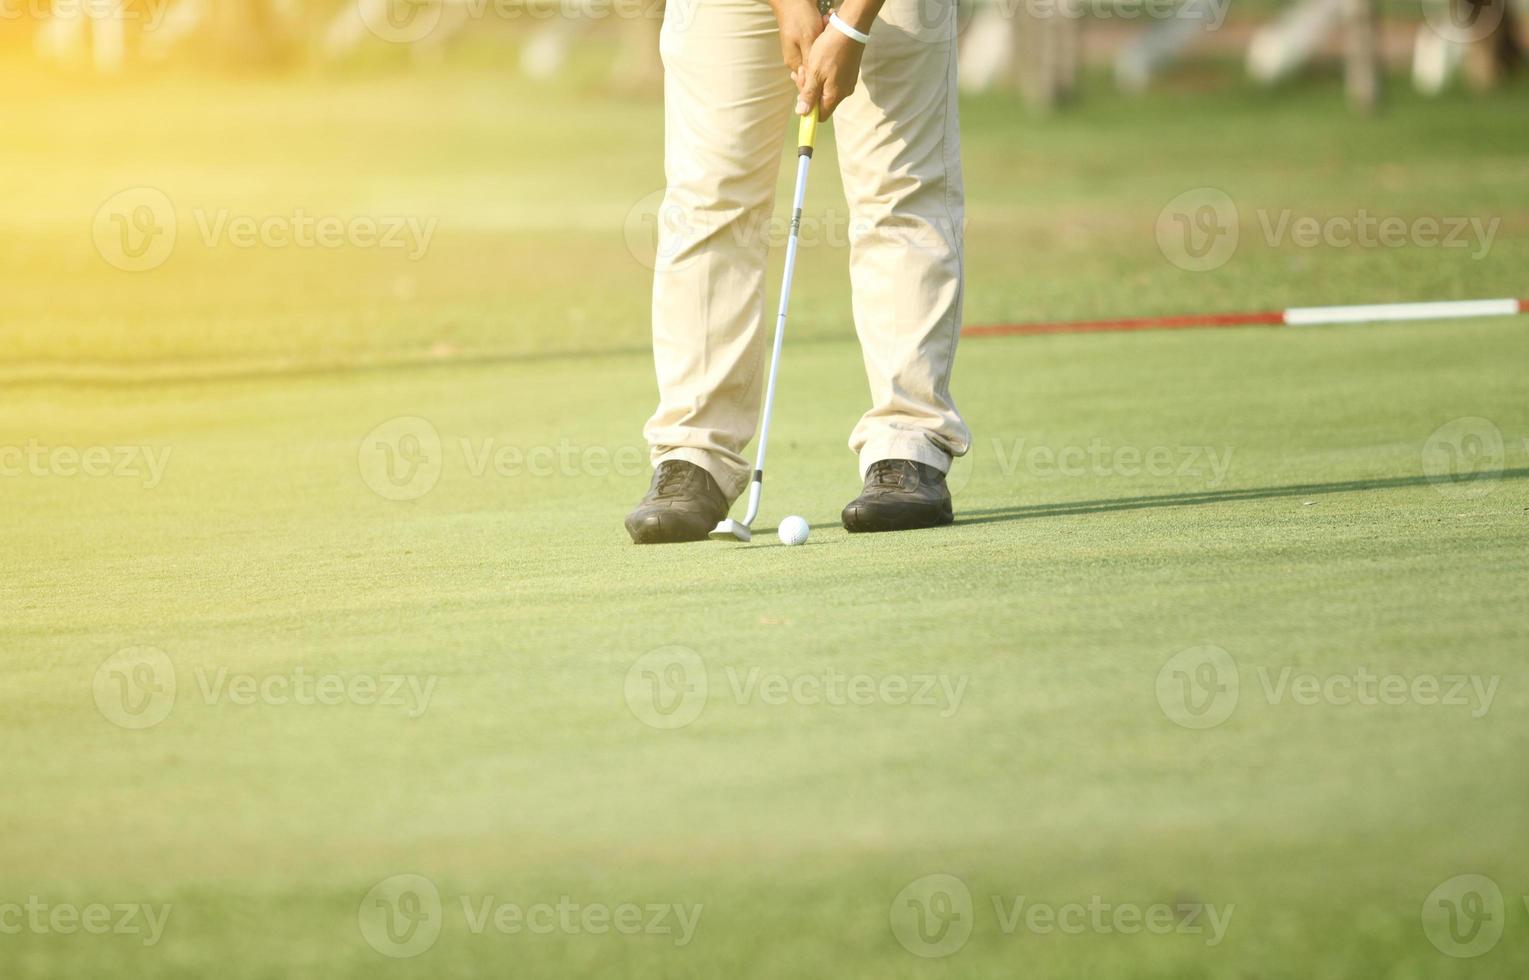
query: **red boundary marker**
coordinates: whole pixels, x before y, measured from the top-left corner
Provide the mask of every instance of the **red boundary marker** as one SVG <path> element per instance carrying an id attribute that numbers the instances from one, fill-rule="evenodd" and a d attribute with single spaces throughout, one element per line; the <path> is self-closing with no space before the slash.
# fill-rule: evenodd
<path id="1" fill-rule="evenodd" d="M 966 327 L 962 332 L 964 336 L 988 336 L 1182 329 L 1248 326 L 1277 326 L 1285 324 L 1283 310 L 1244 314 L 1189 315 L 1084 321 L 1040 322 Z"/>

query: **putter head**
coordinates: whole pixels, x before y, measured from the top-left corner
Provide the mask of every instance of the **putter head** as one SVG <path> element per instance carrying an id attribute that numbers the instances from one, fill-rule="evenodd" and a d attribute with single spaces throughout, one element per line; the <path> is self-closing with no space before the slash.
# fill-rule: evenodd
<path id="1" fill-rule="evenodd" d="M 720 522 L 709 535 L 712 540 L 735 540 L 747 543 L 751 541 L 751 531 L 749 526 L 733 519 L 727 518 Z"/>

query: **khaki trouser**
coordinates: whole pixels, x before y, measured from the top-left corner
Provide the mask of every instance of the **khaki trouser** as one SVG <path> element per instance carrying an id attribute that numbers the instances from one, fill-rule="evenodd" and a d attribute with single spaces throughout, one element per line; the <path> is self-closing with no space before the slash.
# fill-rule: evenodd
<path id="1" fill-rule="evenodd" d="M 785 134 L 796 92 L 782 61 L 774 16 L 764 0 L 670 0 L 661 36 L 665 83 L 667 189 L 661 214 L 653 300 L 654 347 L 661 403 L 645 428 L 654 463 L 684 459 L 708 469 L 730 500 L 747 486 L 751 465 L 742 453 L 755 432 L 767 366 L 764 293 L 769 228 Z M 850 215 L 850 269 L 854 318 L 871 391 L 871 405 L 849 438 L 863 474 L 877 460 L 906 457 L 948 471 L 952 457 L 966 453 L 970 437 L 948 389 L 962 316 L 964 203 L 956 99 L 955 0 L 887 0 L 870 33 L 858 87 L 831 118 Z"/>

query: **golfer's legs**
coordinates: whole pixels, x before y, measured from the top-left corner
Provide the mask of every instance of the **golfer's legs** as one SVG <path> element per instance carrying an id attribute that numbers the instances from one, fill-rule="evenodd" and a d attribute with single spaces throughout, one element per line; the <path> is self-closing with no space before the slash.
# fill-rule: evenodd
<path id="1" fill-rule="evenodd" d="M 872 406 L 854 429 L 850 442 L 864 472 L 877 459 L 912 458 L 947 471 L 952 457 L 966 453 L 970 438 L 950 394 L 950 379 L 961 321 L 963 289 L 962 227 L 964 207 L 955 83 L 955 0 L 888 0 L 872 29 L 857 90 L 836 112 L 833 121 L 844 185 L 851 212 L 851 274 L 854 316 L 871 390 Z"/>
<path id="2" fill-rule="evenodd" d="M 771 217 L 784 133 L 795 90 L 782 63 L 774 16 L 763 0 L 670 0 L 660 42 L 666 72 L 665 96 L 667 192 L 659 216 L 659 244 L 653 294 L 653 334 L 661 404 L 644 429 L 655 462 L 682 458 L 708 469 L 731 500 L 746 487 L 750 465 L 742 453 L 755 431 L 764 375 L 763 286 Z"/>

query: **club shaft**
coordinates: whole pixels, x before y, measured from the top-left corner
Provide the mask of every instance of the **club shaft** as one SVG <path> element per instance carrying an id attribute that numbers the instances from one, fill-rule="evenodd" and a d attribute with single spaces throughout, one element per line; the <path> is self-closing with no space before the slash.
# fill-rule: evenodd
<path id="1" fill-rule="evenodd" d="M 744 524 L 751 526 L 758 512 L 762 493 L 762 481 L 784 337 L 799 242 L 801 220 L 811 156 L 803 152 L 798 158 L 798 167 L 792 209 L 792 219 L 786 249 L 779 307 L 760 426 L 756 460 Z"/>

